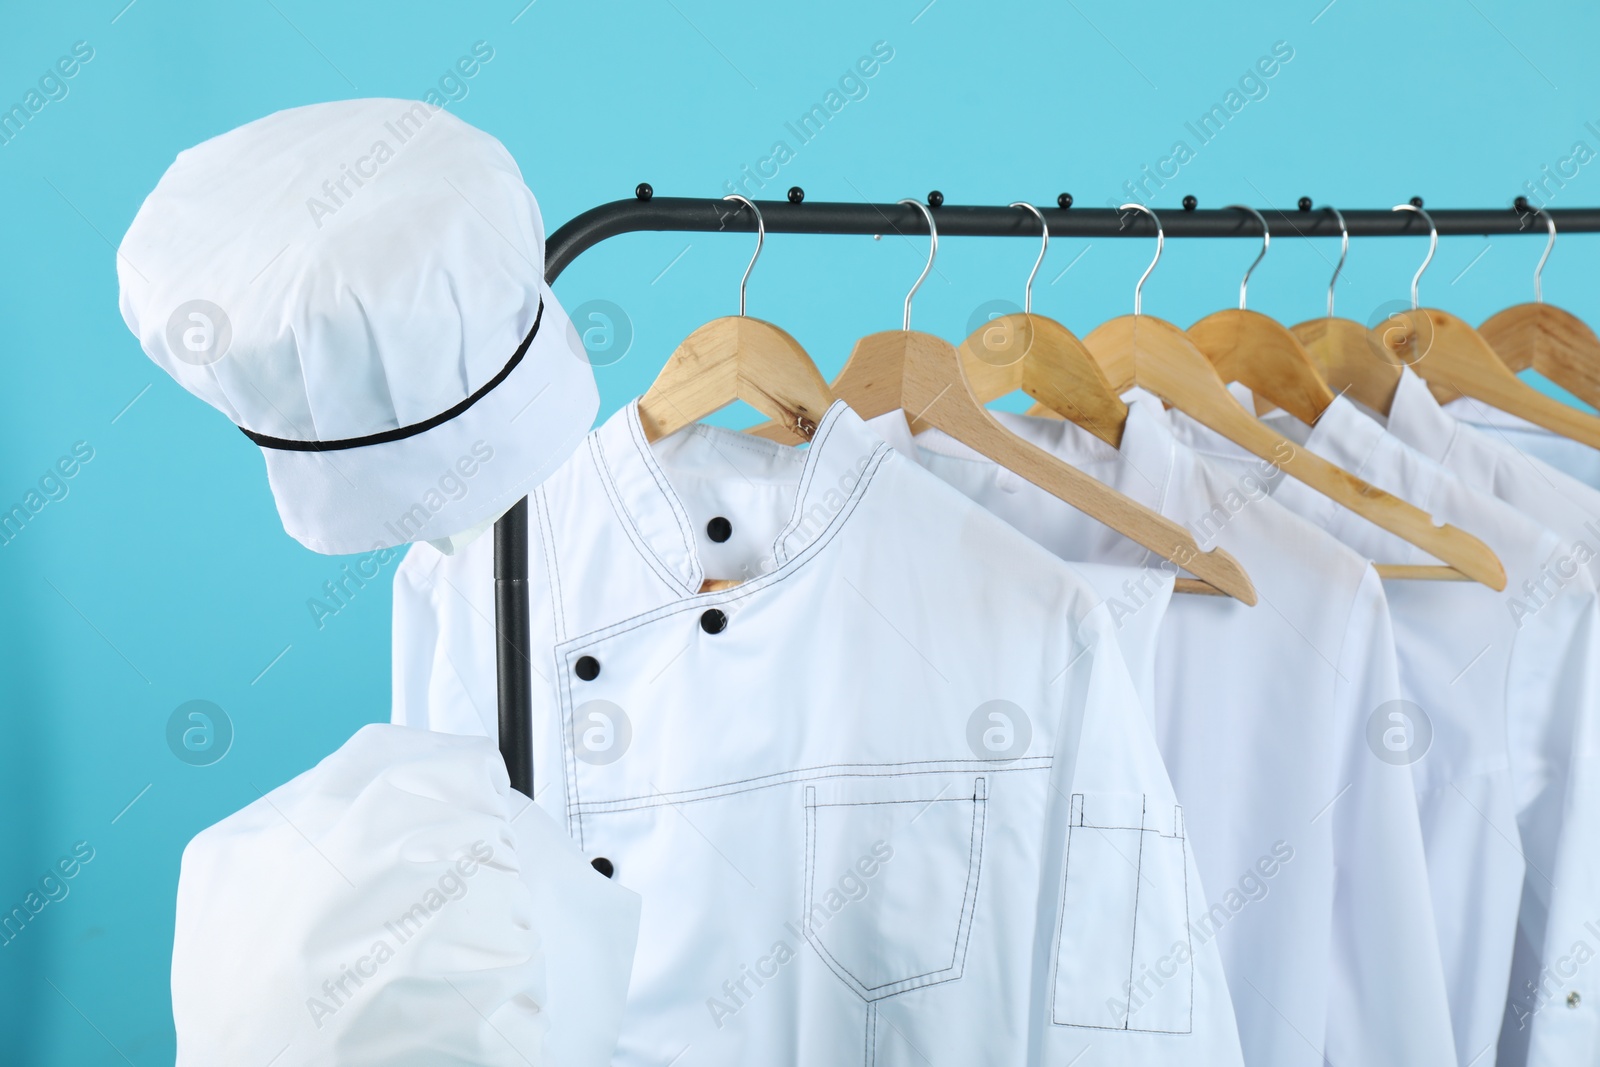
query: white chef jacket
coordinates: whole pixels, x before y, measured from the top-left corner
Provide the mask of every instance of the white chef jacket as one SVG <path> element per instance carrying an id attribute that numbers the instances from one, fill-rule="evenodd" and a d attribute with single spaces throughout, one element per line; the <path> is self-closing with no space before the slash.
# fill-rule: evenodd
<path id="1" fill-rule="evenodd" d="M 1207 930 L 1220 944 L 1248 1064 L 1285 1065 L 1454 1064 L 1449 1012 L 1433 924 L 1415 793 L 1405 769 L 1373 759 L 1364 735 L 1370 709 L 1398 696 L 1400 686 L 1382 585 L 1363 557 L 1267 497 L 1263 479 L 1228 474 L 1176 441 L 1150 398 L 1132 402 L 1119 451 L 1065 421 L 995 413 L 1010 431 L 1189 528 L 1205 548 L 1217 545 L 1239 558 L 1261 597 L 1254 608 L 1224 597 L 1177 596 L 1167 610 L 1159 638 L 1153 720 L 1164 758 L 1185 811 L 1202 877 L 1212 893 Z M 901 412 L 870 423 L 900 449 L 1041 544 L 1067 559 L 1110 560 L 1160 573 L 1161 559 L 935 429 L 911 437 Z M 1117 619 L 1139 619 L 1145 612 L 1138 578 L 1115 594 Z"/>
<path id="2" fill-rule="evenodd" d="M 1517 817 L 1531 815 L 1521 765 L 1543 765 L 1552 721 L 1571 721 L 1574 683 L 1580 694 L 1593 689 L 1581 664 L 1592 624 L 1593 586 L 1585 571 L 1572 581 L 1572 595 L 1555 596 L 1543 610 L 1523 616 L 1516 608 L 1514 592 L 1558 558 L 1559 537 L 1494 497 L 1471 488 L 1338 397 L 1311 429 L 1280 412 L 1268 419 L 1277 429 L 1350 472 L 1481 538 L 1497 555 L 1507 571 L 1508 589 L 1502 594 L 1474 582 L 1387 581 L 1405 697 L 1422 711 L 1402 708 L 1394 722 L 1405 743 L 1429 746 L 1411 766 L 1421 807 L 1435 910 L 1461 1064 L 1492 1064 L 1504 1012 L 1525 867 L 1529 878 L 1549 880 L 1551 864 L 1534 859 Z M 1273 496 L 1379 563 L 1437 564 L 1432 557 L 1290 478 L 1278 476 Z M 1178 435 L 1237 458 L 1240 450 L 1180 414 L 1172 420 Z M 1567 672 L 1579 667 L 1575 684 Z"/>
<path id="3" fill-rule="evenodd" d="M 841 403 L 829 409 L 808 449 L 794 449 L 704 425 L 647 445 L 634 402 L 610 418 L 532 497 L 530 534 L 535 763 L 540 802 L 643 900 L 639 945 L 617 1058 L 619 1064 L 1205 1064 L 1242 1063 L 1220 958 L 1190 927 L 1206 906 L 1185 823 L 1119 652 L 1111 617 L 1073 570 L 894 451 Z M 396 720 L 451 731 L 494 734 L 491 549 L 481 542 L 450 558 L 417 545 L 396 576 Z M 733 589 L 699 593 L 706 578 L 745 578 Z"/>
<path id="4" fill-rule="evenodd" d="M 1553 900 L 1545 879 L 1527 877 L 1512 969 L 1511 991 L 1501 1032 L 1500 1065 L 1600 1063 L 1600 985 L 1575 965 L 1575 956 L 1592 952 L 1597 935 L 1584 925 L 1600 917 L 1600 873 L 1591 857 L 1600 838 L 1600 807 L 1593 784 L 1600 776 L 1593 754 L 1600 704 L 1580 701 L 1572 705 L 1571 737 L 1553 736 L 1519 788 L 1534 800 L 1523 802 L 1522 829 L 1530 863 L 1545 866 L 1562 892 Z M 1490 493 L 1556 532 L 1563 542 L 1556 560 L 1536 580 L 1511 591 L 1520 601 L 1519 612 L 1533 613 L 1586 568 L 1592 578 L 1600 575 L 1600 493 L 1534 456 L 1521 452 L 1493 427 L 1477 428 L 1459 422 L 1440 407 L 1424 383 L 1406 370 L 1385 423 L 1390 432 L 1451 470 L 1467 484 Z M 1577 643 L 1572 651 L 1583 658 L 1562 671 L 1575 697 L 1580 699 L 1600 657 L 1600 650 Z"/>
<path id="5" fill-rule="evenodd" d="M 1600 451 L 1582 443 L 1560 435 L 1472 398 L 1462 397 L 1444 404 L 1444 410 L 1456 419 L 1493 434 L 1521 452 L 1537 458 L 1592 487 L 1600 488 Z"/>
<path id="6" fill-rule="evenodd" d="M 1386 418 L 1373 415 L 1394 435 L 1446 468 L 1471 487 L 1494 495 L 1557 533 L 1563 540 L 1566 554 L 1600 580 L 1600 492 L 1520 446 L 1524 435 L 1505 432 L 1504 428 L 1490 424 L 1478 424 L 1456 417 L 1457 406 L 1441 407 L 1423 380 L 1405 369 Z M 1548 581 L 1543 590 L 1521 590 L 1530 607 L 1552 588 Z"/>

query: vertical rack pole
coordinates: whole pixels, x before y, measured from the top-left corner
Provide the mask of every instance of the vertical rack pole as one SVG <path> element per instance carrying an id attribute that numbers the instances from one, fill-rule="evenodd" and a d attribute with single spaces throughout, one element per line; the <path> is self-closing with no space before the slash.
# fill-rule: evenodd
<path id="1" fill-rule="evenodd" d="M 529 624 L 528 527 L 528 499 L 524 497 L 494 523 L 495 616 L 499 745 L 512 787 L 532 799 L 533 795 L 531 655 Z"/>

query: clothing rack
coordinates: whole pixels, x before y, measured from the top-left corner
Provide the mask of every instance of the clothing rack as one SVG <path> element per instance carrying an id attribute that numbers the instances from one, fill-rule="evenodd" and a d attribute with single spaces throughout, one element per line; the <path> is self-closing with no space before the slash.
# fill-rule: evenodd
<path id="1" fill-rule="evenodd" d="M 533 797 L 532 674 L 529 616 L 527 498 L 521 499 L 494 524 L 494 556 L 499 742 L 512 787 Z M 553 282 L 581 253 L 612 236 L 643 231 L 755 233 L 757 220 L 741 203 L 717 198 L 655 198 L 649 184 L 640 184 L 633 199 L 605 203 L 574 217 L 549 236 L 546 249 L 547 283 Z M 805 203 L 803 190 L 795 186 L 784 201 L 756 201 L 767 233 L 870 235 L 891 232 L 908 235 L 926 234 L 928 228 L 916 207 L 892 203 Z M 1541 234 L 1547 216 L 1562 234 L 1600 232 L 1600 208 L 1537 209 L 1520 196 L 1509 207 L 1490 209 L 1449 209 L 1429 211 L 1439 236 Z M 1145 214 L 1111 208 L 1074 208 L 1071 194 L 1062 193 L 1055 208 L 1040 209 L 1051 237 L 1155 237 L 1156 225 Z M 1034 215 L 1006 206 L 945 205 L 943 195 L 935 190 L 928 197 L 940 236 L 1039 237 Z M 1233 208 L 1198 210 L 1194 197 L 1184 197 L 1182 209 L 1159 212 L 1165 237 L 1255 238 L 1262 236 L 1253 214 Z M 1333 213 L 1301 197 L 1294 212 L 1271 208 L 1259 211 L 1272 235 L 1339 238 L 1341 229 Z M 1344 231 L 1351 237 L 1427 236 L 1429 224 L 1414 211 L 1343 210 Z"/>

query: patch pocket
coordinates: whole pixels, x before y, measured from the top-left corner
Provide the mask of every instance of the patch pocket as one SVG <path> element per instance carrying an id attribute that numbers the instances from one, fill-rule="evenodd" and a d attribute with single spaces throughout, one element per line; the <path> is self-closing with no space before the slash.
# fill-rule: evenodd
<path id="1" fill-rule="evenodd" d="M 987 804 L 986 778 L 968 778 L 918 785 L 914 796 L 847 795 L 825 785 L 821 801 L 815 784 L 805 788 L 806 843 L 803 926 L 805 937 L 839 979 L 867 1002 L 961 977 L 979 888 Z"/>
<path id="2" fill-rule="evenodd" d="M 1089 793 L 1072 795 L 1055 956 L 1051 1016 L 1054 1024 L 1128 1031 L 1188 1033 L 1192 1030 L 1193 954 L 1188 919 L 1186 838 L 1181 807 L 1172 804 L 1152 807 L 1146 794 Z"/>

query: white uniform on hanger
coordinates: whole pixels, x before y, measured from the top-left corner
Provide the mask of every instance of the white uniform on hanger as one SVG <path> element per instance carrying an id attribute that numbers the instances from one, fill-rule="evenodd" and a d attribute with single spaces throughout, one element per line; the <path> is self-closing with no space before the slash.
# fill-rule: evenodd
<path id="1" fill-rule="evenodd" d="M 1600 491 L 1523 447 L 1529 435 L 1489 423 L 1474 423 L 1458 414 L 1471 409 L 1440 405 L 1422 379 L 1405 369 L 1386 418 L 1380 420 L 1389 432 L 1452 472 L 1469 486 L 1494 495 L 1556 532 L 1572 550 L 1581 542 L 1585 550 L 1571 554 L 1587 557 L 1576 562 L 1600 582 Z M 1595 455 L 1600 463 L 1600 453 L 1567 438 L 1557 440 Z M 1539 435 L 1554 436 L 1541 429 L 1529 427 Z"/>
<path id="2" fill-rule="evenodd" d="M 1386 583 L 1407 699 L 1415 706 L 1393 709 L 1390 728 L 1374 727 L 1383 745 L 1411 763 L 1422 811 L 1433 894 L 1461 1063 L 1483 1065 L 1493 1062 L 1505 1008 L 1524 877 L 1551 882 L 1553 853 L 1522 828 L 1549 828 L 1552 814 L 1535 807 L 1557 737 L 1570 737 L 1574 716 L 1599 700 L 1595 589 L 1587 571 L 1580 571 L 1566 589 L 1532 614 L 1520 611 L 1521 583 L 1536 579 L 1559 558 L 1559 537 L 1503 502 L 1471 488 L 1339 397 L 1311 429 L 1280 412 L 1268 421 L 1342 468 L 1479 537 L 1496 553 L 1507 571 L 1508 589 L 1500 594 L 1478 583 L 1400 580 Z M 1278 476 L 1273 498 L 1305 515 L 1374 560 L 1387 563 L 1437 563 L 1433 558 L 1290 478 Z M 1238 449 L 1182 415 L 1172 420 L 1179 435 L 1243 464 Z"/>
<path id="3" fill-rule="evenodd" d="M 1535 457 L 1591 487 L 1600 488 L 1600 450 L 1555 433 L 1472 398 L 1462 397 L 1443 405 L 1443 410 L 1454 418 L 1491 434 L 1523 453 Z"/>
<path id="4" fill-rule="evenodd" d="M 530 501 L 535 768 L 539 802 L 644 900 L 638 953 L 617 1064 L 939 1064 L 1240 1064 L 1239 1044 L 1217 947 L 1191 934 L 1206 905 L 1184 820 L 1117 646 L 1114 620 L 1073 570 L 894 451 L 842 404 L 832 406 L 806 450 L 701 425 L 649 446 L 632 403 L 605 422 Z M 396 577 L 395 716 L 412 726 L 494 733 L 491 551 L 482 541 L 450 559 L 418 545 Z M 699 593 L 706 578 L 746 578 L 736 588 Z"/>
<path id="5" fill-rule="evenodd" d="M 1600 1063 L 1600 983 L 1578 960 L 1600 951 L 1600 860 L 1594 844 L 1600 839 L 1600 799 L 1593 790 L 1600 777 L 1594 714 L 1577 716 L 1574 736 L 1566 743 L 1553 736 L 1534 773 L 1539 799 L 1526 806 L 1522 837 L 1539 841 L 1542 858 L 1529 848 L 1529 862 L 1546 867 L 1554 884 L 1565 888 L 1559 899 L 1566 911 L 1553 913 L 1549 883 L 1538 877 L 1525 879 L 1522 914 L 1513 961 L 1511 991 L 1500 1039 L 1500 1065 Z M 1559 554 L 1532 587 L 1511 590 L 1522 601 L 1518 611 L 1533 612 L 1584 569 L 1600 578 L 1600 493 L 1534 456 L 1521 452 L 1498 427 L 1477 428 L 1458 421 L 1439 405 L 1425 384 L 1408 370 L 1404 373 L 1385 424 L 1390 432 L 1451 470 L 1467 484 L 1490 493 L 1555 531 L 1563 539 Z M 1556 840 L 1549 839 L 1553 825 L 1562 828 Z"/>
<path id="6" fill-rule="evenodd" d="M 1220 546 L 1240 559 L 1262 599 L 1256 607 L 1217 597 L 1177 596 L 1169 607 L 1159 637 L 1153 723 L 1188 822 L 1210 898 L 1199 924 L 1221 945 L 1247 1062 L 1265 1067 L 1377 1064 L 1454 1064 L 1445 984 L 1433 931 L 1417 805 L 1409 774 L 1373 758 L 1364 739 L 1370 709 L 1398 695 L 1398 678 L 1384 593 L 1365 559 L 1267 497 L 1263 479 L 1225 474 L 1176 441 L 1150 399 L 1131 404 L 1119 451 L 1068 422 L 996 413 L 1007 429 L 1186 526 L 1204 547 Z M 1041 544 L 1064 557 L 1152 567 L 1146 551 L 935 429 L 910 438 L 901 412 L 870 423 L 900 449 Z M 1116 592 L 1115 618 L 1137 620 L 1144 615 L 1144 592 L 1137 582 Z"/>

